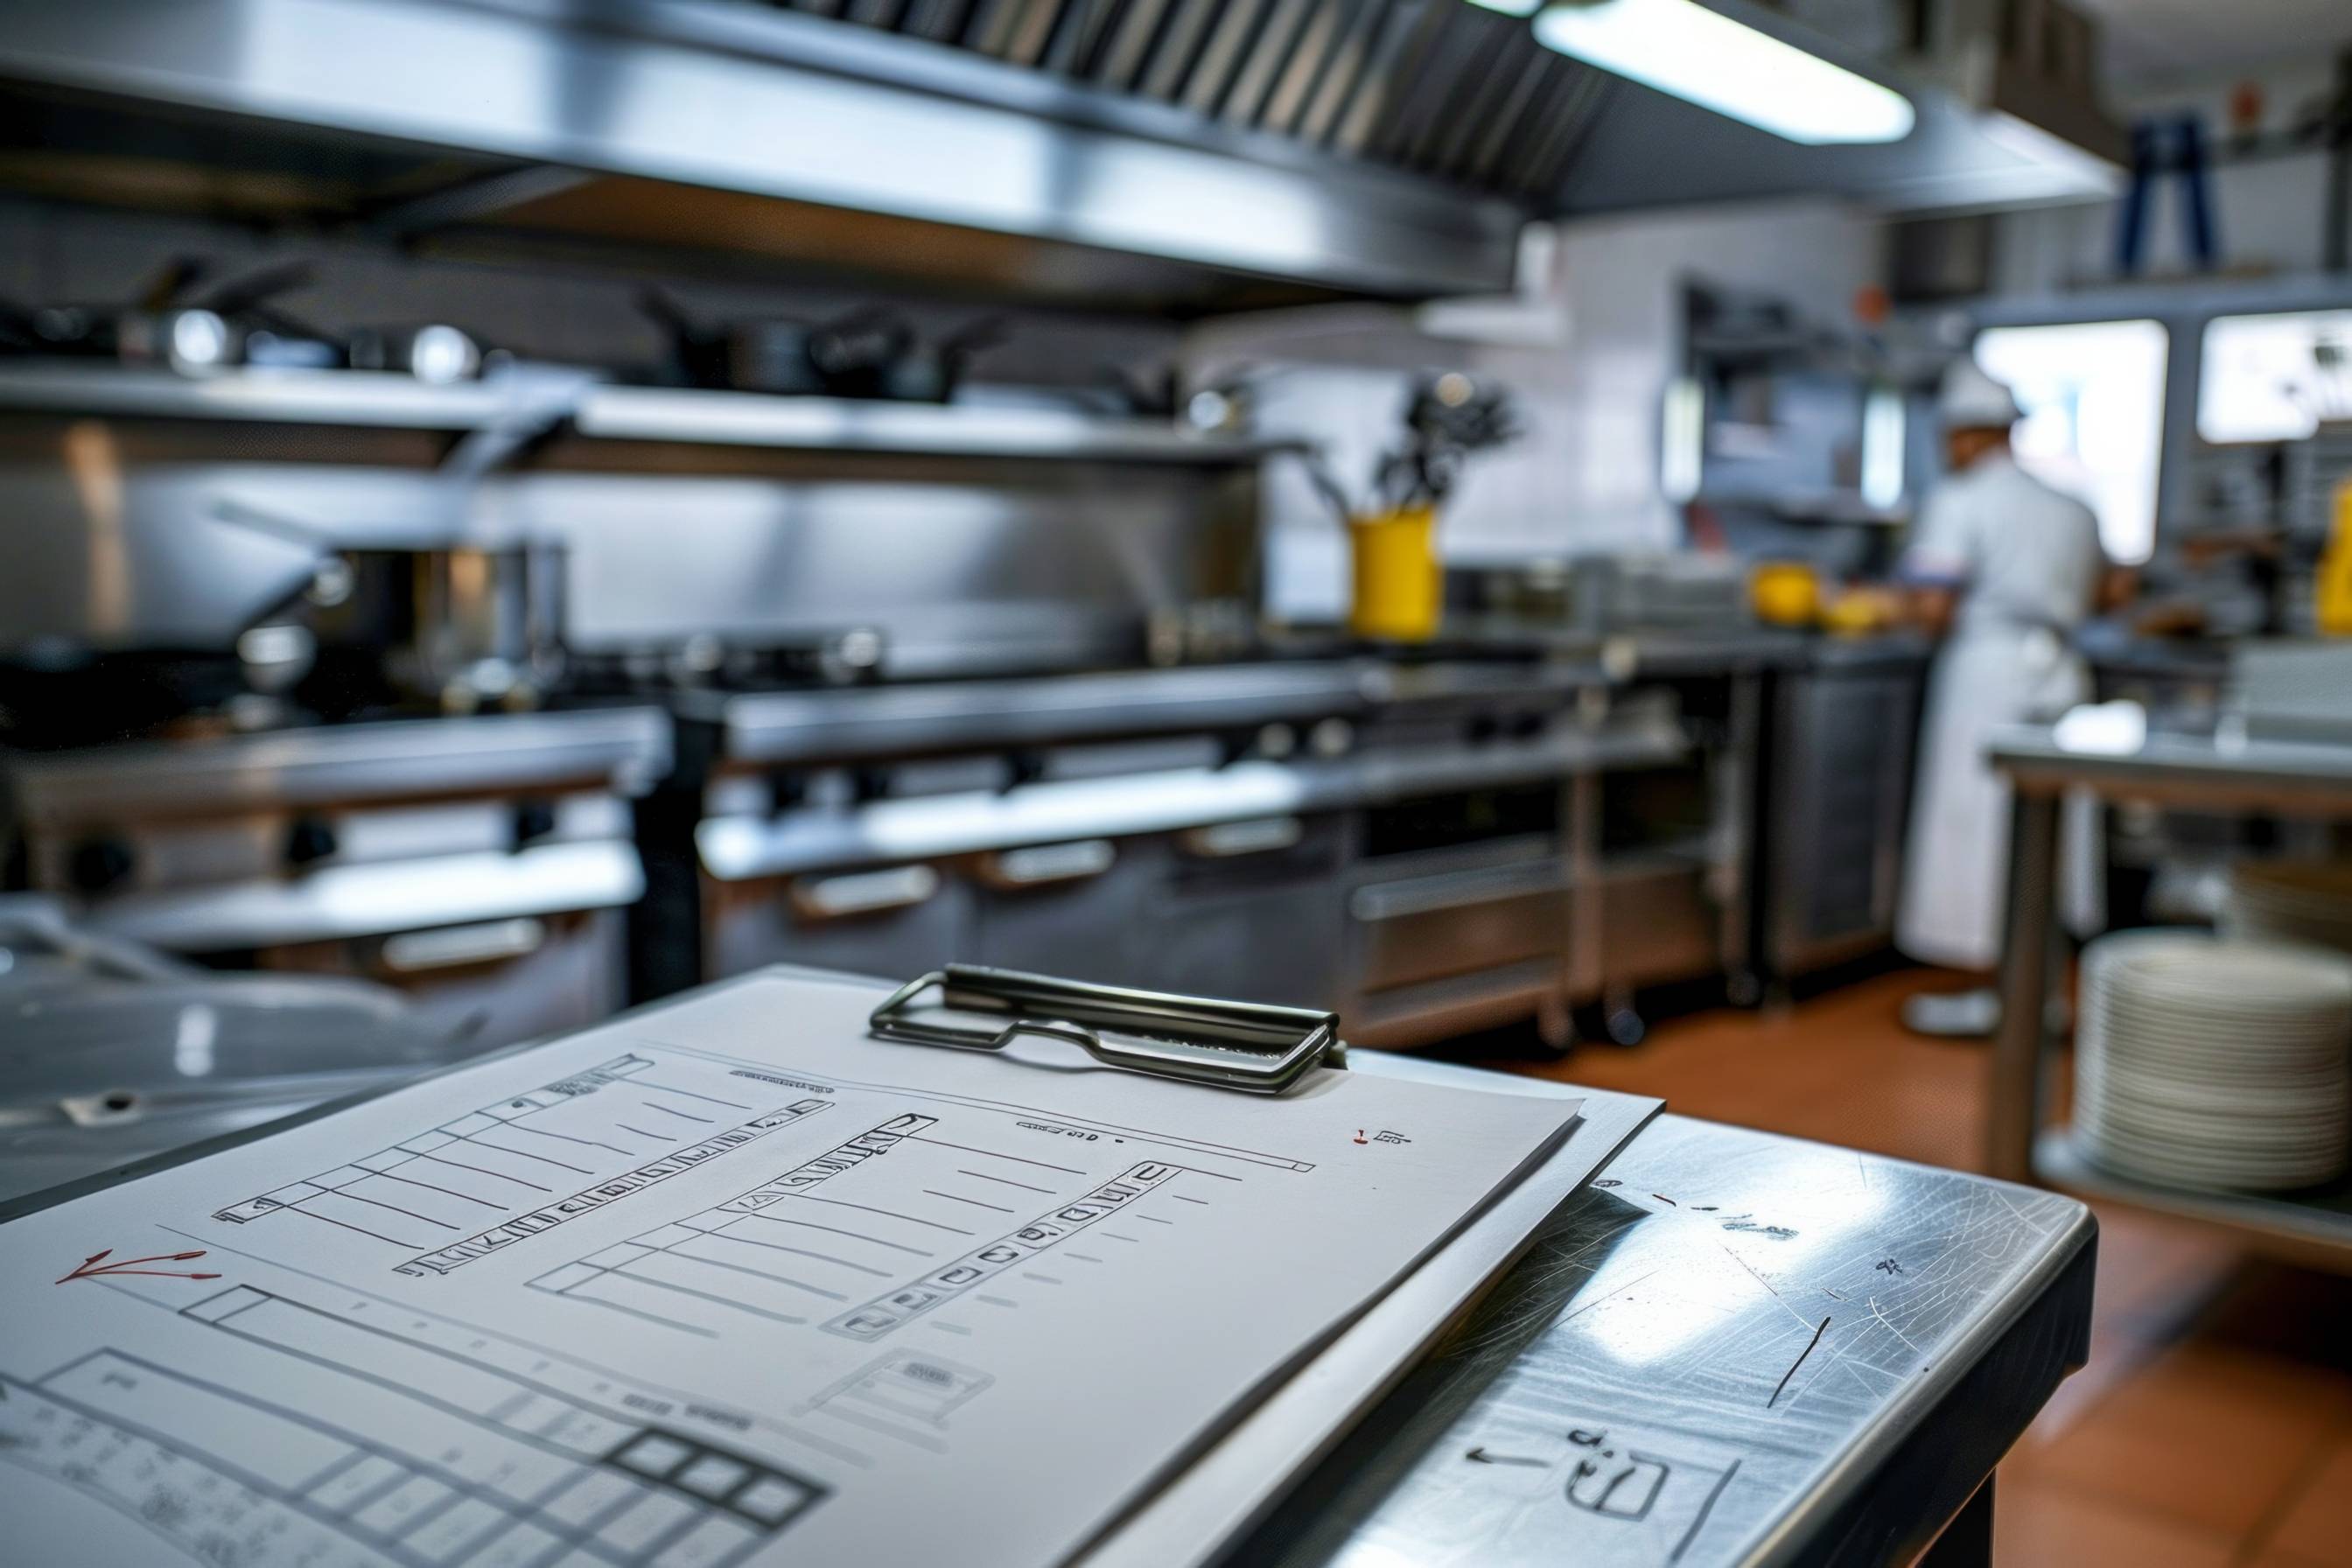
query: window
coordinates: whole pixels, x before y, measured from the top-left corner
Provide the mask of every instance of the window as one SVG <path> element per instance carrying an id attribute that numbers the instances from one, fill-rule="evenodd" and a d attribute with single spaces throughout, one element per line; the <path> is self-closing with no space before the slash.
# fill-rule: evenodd
<path id="1" fill-rule="evenodd" d="M 2311 437 L 2323 420 L 2352 417 L 2352 310 L 2335 310 L 2217 317 L 2205 328 L 2199 403 L 2199 431 L 2204 441 L 2216 444 L 2297 440 Z"/>
<path id="2" fill-rule="evenodd" d="M 2025 416 L 2013 438 L 2019 465 L 2054 488 L 2079 498 L 2097 514 L 2104 548 L 2118 563 L 2143 563 L 2153 548 L 2168 332 L 2154 320 L 1988 329 L 1975 341 L 1975 359 L 1988 373 L 2011 385 Z"/>

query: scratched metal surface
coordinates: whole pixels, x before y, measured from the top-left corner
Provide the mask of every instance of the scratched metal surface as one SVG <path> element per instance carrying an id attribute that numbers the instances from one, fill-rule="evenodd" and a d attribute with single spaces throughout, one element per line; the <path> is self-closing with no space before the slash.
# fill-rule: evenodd
<path id="1" fill-rule="evenodd" d="M 1827 1523 L 1970 1371 L 2055 1382 L 1989 1354 L 2095 1234 L 2086 1210 L 2070 1198 L 1843 1150 L 1669 1116 L 1646 1130 L 1558 1221 L 1459 1338 L 1383 1408 L 1389 1426 L 1328 1467 L 1343 1473 L 1326 1492 L 1285 1510 L 1300 1535 L 1259 1541 L 1255 1561 L 1321 1568 L 1509 1568 L 1515 1564 L 1689 1565 L 1822 1559 Z M 2048 1390 L 2020 1388 L 2028 1413 Z"/>

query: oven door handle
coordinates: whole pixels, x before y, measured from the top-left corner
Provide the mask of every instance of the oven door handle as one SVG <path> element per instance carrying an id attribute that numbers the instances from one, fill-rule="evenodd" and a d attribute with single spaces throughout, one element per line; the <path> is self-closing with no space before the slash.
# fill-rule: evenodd
<path id="1" fill-rule="evenodd" d="M 1209 825 L 1187 830 L 1179 835 L 1179 846 L 1188 857 L 1205 860 L 1228 859 L 1289 849 L 1298 845 L 1305 837 L 1306 826 L 1300 817 L 1286 815 Z"/>
<path id="2" fill-rule="evenodd" d="M 511 961 L 530 955 L 545 944 L 548 933 L 546 922 L 532 916 L 396 933 L 383 938 L 377 950 L 377 966 L 387 974 L 402 976 Z"/>
<path id="3" fill-rule="evenodd" d="M 787 896 L 794 914 L 805 923 L 824 923 L 892 911 L 919 906 L 936 895 L 940 886 L 940 873 L 929 864 L 917 864 L 829 876 L 796 878 L 788 886 Z"/>
<path id="4" fill-rule="evenodd" d="M 984 885 L 1001 890 L 1020 890 L 1089 880 L 1107 874 L 1118 861 L 1116 844 L 1103 837 L 993 851 L 980 857 L 975 874 Z"/>

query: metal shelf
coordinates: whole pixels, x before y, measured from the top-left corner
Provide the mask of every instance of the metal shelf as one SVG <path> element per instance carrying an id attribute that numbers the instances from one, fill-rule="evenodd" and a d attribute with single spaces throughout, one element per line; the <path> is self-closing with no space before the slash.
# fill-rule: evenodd
<path id="1" fill-rule="evenodd" d="M 2034 1144 L 2033 1174 L 2042 1184 L 2079 1197 L 2124 1204 L 2140 1210 L 2185 1219 L 2222 1229 L 2254 1250 L 2338 1272 L 2352 1272 L 2352 1183 L 2294 1196 L 2194 1191 L 2159 1185 L 2105 1172 L 2075 1149 L 2070 1129 L 2057 1128 L 2043 1131 Z"/>
<path id="2" fill-rule="evenodd" d="M 574 432 L 587 438 L 845 452 L 1211 465 L 1250 463 L 1300 443 L 1192 431 L 1170 422 L 1108 418 L 1051 407 L 871 402 L 717 391 L 593 384 L 590 373 L 541 369 L 453 385 L 433 386 L 401 374 L 354 371 L 235 371 L 201 378 L 102 363 L 0 366 L 0 409 L 194 420 L 317 425 L 455 432 L 548 423 L 568 412 Z"/>
<path id="3" fill-rule="evenodd" d="M 17 364 L 0 367 L 0 407 L 42 412 L 455 431 L 473 430 L 495 424 L 521 406 L 520 390 L 498 380 L 435 386 L 398 374 L 356 371 L 240 371 L 200 378 L 103 363 Z"/>
<path id="4" fill-rule="evenodd" d="M 604 386 L 589 392 L 574 413 L 574 428 L 588 437 L 838 451 L 1205 464 L 1245 463 L 1300 444 L 1194 432 L 1170 422 L 1113 419 L 1053 408 L 872 402 L 701 390 Z"/>

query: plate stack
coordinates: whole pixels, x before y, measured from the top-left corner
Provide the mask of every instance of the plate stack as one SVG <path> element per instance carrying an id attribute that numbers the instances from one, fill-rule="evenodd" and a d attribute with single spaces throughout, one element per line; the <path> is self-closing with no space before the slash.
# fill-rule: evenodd
<path id="1" fill-rule="evenodd" d="M 2221 921 L 2224 933 L 2251 940 L 2305 942 L 2352 954 L 2352 866 L 2341 862 L 2244 862 L 2232 868 L 2230 891 Z"/>
<path id="2" fill-rule="evenodd" d="M 2352 961 L 2314 950 L 2165 930 L 2110 934 L 2093 944 L 2084 955 L 2074 1118 L 2076 1143 L 2083 1155 L 2119 1174 L 2172 1186 L 2241 1191 L 2284 1191 L 2326 1184 L 2344 1173 L 2352 1148 Z"/>

